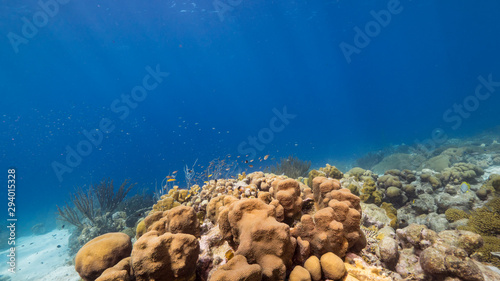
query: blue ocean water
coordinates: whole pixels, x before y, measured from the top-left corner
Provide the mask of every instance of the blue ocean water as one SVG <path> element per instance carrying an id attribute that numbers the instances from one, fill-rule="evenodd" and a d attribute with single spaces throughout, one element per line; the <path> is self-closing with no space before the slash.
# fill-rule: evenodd
<path id="1" fill-rule="evenodd" d="M 437 127 L 449 137 L 467 137 L 500 125 L 498 86 L 500 79 L 500 21 L 497 14 L 500 5 L 498 1 L 337 1 L 141 1 L 18 0 L 2 2 L 0 9 L 0 91 L 2 98 L 0 105 L 0 149 L 4 179 L 7 184 L 7 169 L 16 168 L 16 213 L 20 232 L 28 234 L 31 226 L 39 222 L 49 225 L 55 220 L 56 204 L 61 205 L 76 188 L 109 177 L 120 183 L 125 178 L 138 183 L 135 189 L 150 188 L 172 171 L 179 171 L 195 162 L 205 165 L 212 159 L 229 155 L 246 171 L 260 170 L 291 154 L 320 166 L 326 163 L 343 165 L 371 151 L 403 143 L 410 145 L 431 138 Z M 6 199 L 5 183 L 0 194 Z M 476 90 L 480 84 L 483 88 L 478 97 Z M 256 159 L 250 168 L 247 159 Z M 270 160 L 260 161 L 266 154 Z"/>

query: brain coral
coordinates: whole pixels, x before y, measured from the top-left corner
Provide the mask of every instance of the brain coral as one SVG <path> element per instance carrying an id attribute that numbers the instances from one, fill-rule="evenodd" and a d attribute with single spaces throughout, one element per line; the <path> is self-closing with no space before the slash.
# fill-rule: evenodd
<path id="1" fill-rule="evenodd" d="M 137 281 L 164 280 L 192 281 L 196 278 L 195 270 L 200 248 L 197 238 L 193 235 L 181 233 L 176 234 L 168 233 L 161 234 L 157 231 L 152 230 L 140 237 L 134 245 L 131 256 L 133 271 Z"/>
<path id="2" fill-rule="evenodd" d="M 132 249 L 132 244 L 129 236 L 123 233 L 107 233 L 91 240 L 82 247 L 78 252 L 75 259 L 75 269 L 79 274 L 83 280 L 94 280 L 102 274 L 104 270 L 117 264 L 121 260 L 129 256 Z"/>
<path id="3" fill-rule="evenodd" d="M 277 215 L 276 206 L 267 204 L 261 200 L 257 199 L 242 199 L 225 207 L 219 215 L 219 227 L 224 238 L 232 247 L 237 249 L 235 254 L 244 256 L 250 264 L 258 263 L 262 268 L 262 272 L 266 280 L 285 280 L 286 272 L 286 268 L 291 266 L 296 244 L 295 239 L 290 236 L 290 230 L 287 224 L 278 222 L 276 218 Z"/>

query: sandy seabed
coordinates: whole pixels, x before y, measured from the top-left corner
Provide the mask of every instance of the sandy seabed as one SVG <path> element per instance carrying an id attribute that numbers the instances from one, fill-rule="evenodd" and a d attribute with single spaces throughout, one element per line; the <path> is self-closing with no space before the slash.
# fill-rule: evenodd
<path id="1" fill-rule="evenodd" d="M 80 280 L 78 273 L 75 270 L 73 265 L 69 265 L 70 257 L 68 253 L 68 239 L 71 234 L 69 230 L 65 229 L 61 230 L 57 229 L 42 235 L 36 235 L 20 237 L 16 239 L 16 273 L 8 272 L 9 266 L 7 262 L 9 251 L 10 250 L 6 249 L 0 252 L 2 259 L 0 266 L 0 280 L 11 280 L 16 281 L 20 280 L 27 281 L 43 280 L 60 281 L 76 281 Z"/>

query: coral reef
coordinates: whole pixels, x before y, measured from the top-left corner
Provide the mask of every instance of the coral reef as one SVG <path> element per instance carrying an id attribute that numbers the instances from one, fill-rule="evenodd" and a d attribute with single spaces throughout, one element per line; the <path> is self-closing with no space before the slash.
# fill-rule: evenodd
<path id="1" fill-rule="evenodd" d="M 214 280 L 351 280 L 500 280 L 500 275 L 482 262 L 500 267 L 498 234 L 500 227 L 500 176 L 493 174 L 494 169 L 482 169 L 486 157 L 479 154 L 481 150 L 447 146 L 425 155 L 407 147 L 404 152 L 390 155 L 376 165 L 376 173 L 357 167 L 345 173 L 330 165 L 309 172 L 308 178 L 280 171 L 280 175 L 260 172 L 242 173 L 232 178 L 222 178 L 219 170 L 206 174 L 204 184 L 186 189 L 170 186 L 167 193 L 157 198 L 152 210 L 141 210 L 135 215 L 132 207 L 118 208 L 118 212 L 99 213 L 96 208 L 84 211 L 94 215 L 94 221 L 79 219 L 83 227 L 80 237 L 94 237 L 100 232 L 94 227 L 106 222 L 115 229 L 135 235 L 137 240 L 130 251 L 105 264 L 85 268 L 99 268 L 87 280 Z M 76 217 L 66 207 L 61 210 L 69 220 L 80 218 L 82 211 L 75 211 Z M 83 202 L 90 198 L 84 193 L 80 193 Z M 465 180 L 469 185 L 466 190 L 460 186 Z"/>
<path id="2" fill-rule="evenodd" d="M 402 277 L 407 277 L 417 272 L 419 277 L 415 280 L 431 280 L 432 276 L 446 276 L 460 278 L 460 280 L 484 280 L 483 275 L 494 275 L 498 278 L 500 275 L 491 271 L 490 269 L 481 266 L 473 258 L 472 254 L 482 246 L 483 242 L 482 237 L 471 232 L 458 230 L 450 231 L 445 231 L 438 233 L 428 229 L 424 225 L 411 225 L 397 231 L 397 240 L 403 249 L 414 249 L 411 251 L 402 251 L 399 262 L 406 262 L 406 267 L 411 266 L 407 263 L 420 263 L 420 269 L 414 268 L 411 272 L 407 271 L 402 267 L 395 267 Z M 410 258 L 414 256 L 418 258 Z"/>

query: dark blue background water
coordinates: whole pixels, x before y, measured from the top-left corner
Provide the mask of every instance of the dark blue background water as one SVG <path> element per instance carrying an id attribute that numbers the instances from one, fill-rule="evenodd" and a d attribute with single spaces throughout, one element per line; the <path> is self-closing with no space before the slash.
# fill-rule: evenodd
<path id="1" fill-rule="evenodd" d="M 56 203 L 61 205 L 74 188 L 109 176 L 119 182 L 128 178 L 142 187 L 151 188 L 168 173 L 192 164 L 196 159 L 205 165 L 211 159 L 228 154 L 245 157 L 238 145 L 268 128 L 275 108 L 297 115 L 258 152 L 257 158 L 269 154 L 277 159 L 292 154 L 318 165 L 344 163 L 374 149 L 429 138 L 433 129 L 440 127 L 450 136 L 468 136 L 498 125 L 500 120 L 498 90 L 485 101 L 454 131 L 451 126 L 455 123 L 443 121 L 443 113 L 474 93 L 480 75 L 500 82 L 499 1 L 441 1 L 400 1 L 402 11 L 392 16 L 387 26 L 381 28 L 366 46 L 348 62 L 338 45 L 343 42 L 354 45 L 355 27 L 363 29 L 373 18 L 370 12 L 387 9 L 388 1 L 219 1 L 236 6 L 221 14 L 217 13 L 211 1 L 72 1 L 59 5 L 59 11 L 15 52 L 8 36 L 14 33 L 22 37 L 23 17 L 33 23 L 33 16 L 42 10 L 36 1 L 2 1 L 0 9 L 0 65 L 1 121 L 0 150 L 5 184 L 8 166 L 17 168 L 17 214 L 25 229 L 54 215 Z M 51 165 L 55 162 L 66 165 L 67 146 L 73 148 L 86 139 L 82 132 L 96 129 L 103 118 L 110 119 L 115 127 L 74 169 L 59 180 Z M 111 108 L 112 102 L 141 84 L 148 66 L 171 73 L 122 120 Z M 271 160 L 257 163 L 253 169 L 241 164 L 241 168 L 252 170 L 272 164 Z M 2 202 L 7 202 L 2 187 Z"/>

